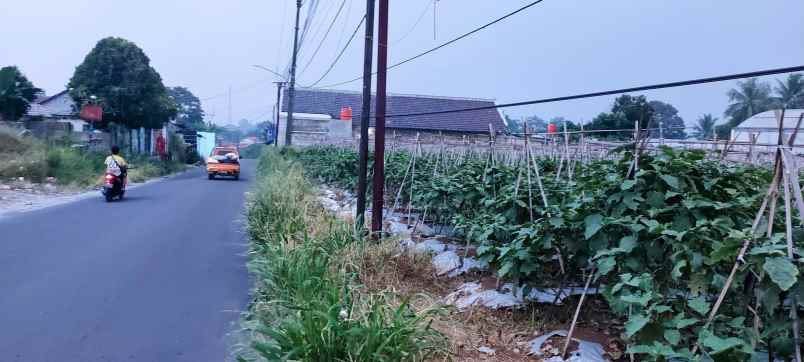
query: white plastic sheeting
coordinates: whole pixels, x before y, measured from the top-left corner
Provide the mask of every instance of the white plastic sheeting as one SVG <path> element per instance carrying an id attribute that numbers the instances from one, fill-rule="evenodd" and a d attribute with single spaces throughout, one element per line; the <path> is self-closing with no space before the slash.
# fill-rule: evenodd
<path id="1" fill-rule="evenodd" d="M 553 357 L 544 361 L 559 362 L 605 362 L 607 361 L 604 355 L 605 352 L 601 344 L 596 343 L 573 338 L 573 340 L 579 342 L 578 350 L 574 352 L 565 360 L 560 357 Z M 562 336 L 566 337 L 568 332 L 564 330 L 560 330 L 547 333 L 532 340 L 529 343 L 531 347 L 530 354 L 537 356 L 542 356 L 541 348 L 545 341 L 554 336 Z"/>
<path id="2" fill-rule="evenodd" d="M 482 306 L 493 309 L 508 308 L 522 306 L 526 302 L 549 303 L 558 302 L 556 303 L 561 304 L 565 298 L 571 295 L 577 295 L 582 294 L 584 288 L 578 287 L 572 287 L 560 289 L 556 288 L 533 288 L 527 295 L 523 295 L 526 288 L 522 287 L 515 290 L 512 283 L 506 283 L 501 286 L 500 291 L 493 289 L 483 289 L 479 282 L 471 282 L 462 284 L 455 292 L 451 293 L 445 298 L 445 302 L 456 307 L 460 310 L 473 306 Z M 594 288 L 590 288 L 586 294 L 596 294 L 599 292 Z"/>

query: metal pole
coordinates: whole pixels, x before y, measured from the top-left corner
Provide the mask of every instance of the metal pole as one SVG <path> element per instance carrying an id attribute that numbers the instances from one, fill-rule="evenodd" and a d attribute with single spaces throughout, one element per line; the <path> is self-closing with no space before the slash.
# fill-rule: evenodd
<path id="1" fill-rule="evenodd" d="M 301 0 L 296 0 L 297 5 L 294 36 L 292 57 L 291 74 L 290 82 L 288 94 L 289 100 L 286 125 L 285 144 L 287 146 L 291 145 L 291 136 L 293 121 L 294 100 L 295 94 L 295 80 L 298 46 L 298 38 L 299 26 L 300 10 L 302 5 Z"/>
<path id="2" fill-rule="evenodd" d="M 375 0 L 367 0 L 364 54 L 363 85 L 361 115 L 359 152 L 358 171 L 357 200 L 355 220 L 357 229 L 362 229 L 364 226 L 366 202 L 367 178 L 368 135 L 371 100 L 372 63 L 373 49 L 374 15 Z"/>
<path id="3" fill-rule="evenodd" d="M 283 85 L 284 87 L 284 82 L 273 82 L 277 84 L 277 100 L 276 102 L 277 106 L 275 123 L 274 130 L 274 146 L 278 148 L 279 132 L 280 119 L 281 109 L 281 92 Z"/>
<path id="4" fill-rule="evenodd" d="M 388 12 L 389 8 L 388 4 L 388 0 L 379 0 L 379 14 L 377 76 L 376 114 L 375 127 L 375 150 L 373 184 L 372 222 L 371 229 L 372 233 L 380 233 L 382 230 L 384 191 L 384 172 L 385 126 L 387 75 L 388 29 Z"/>

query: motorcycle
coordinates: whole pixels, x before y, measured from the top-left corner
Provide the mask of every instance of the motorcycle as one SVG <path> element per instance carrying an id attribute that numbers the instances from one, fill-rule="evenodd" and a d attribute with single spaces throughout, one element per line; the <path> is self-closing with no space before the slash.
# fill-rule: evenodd
<path id="1" fill-rule="evenodd" d="M 106 172 L 105 177 L 105 181 L 104 186 L 102 190 L 102 194 L 107 202 L 111 202 L 117 197 L 119 201 L 123 199 L 126 189 L 127 179 L 121 176 L 115 176 L 114 174 Z"/>

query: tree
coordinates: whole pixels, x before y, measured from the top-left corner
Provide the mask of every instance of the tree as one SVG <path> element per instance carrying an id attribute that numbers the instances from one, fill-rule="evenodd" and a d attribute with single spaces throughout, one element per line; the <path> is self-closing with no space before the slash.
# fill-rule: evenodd
<path id="1" fill-rule="evenodd" d="M 678 114 L 678 110 L 670 104 L 659 101 L 650 101 L 649 105 L 653 110 L 653 121 L 650 128 L 662 128 L 662 134 L 664 138 L 675 139 L 682 139 L 687 137 L 687 135 L 684 128 L 685 124 L 683 120 Z M 659 132 L 650 132 L 653 137 L 657 136 Z"/>
<path id="2" fill-rule="evenodd" d="M 177 114 L 175 102 L 170 98 L 159 74 L 150 64 L 150 60 L 136 44 L 121 38 L 109 37 L 100 40 L 77 68 L 69 83 L 70 94 L 78 105 L 85 104 L 91 96 L 96 96 L 104 111 L 104 123 L 111 122 L 119 123 L 131 128 L 145 127 L 150 128 L 157 128 Z"/>
<path id="3" fill-rule="evenodd" d="M 804 108 L 804 82 L 803 75 L 799 73 L 795 74 L 790 74 L 784 82 L 777 79 L 777 87 L 775 87 L 776 97 L 774 97 L 774 102 L 777 106 L 790 109 L 797 108 Z"/>
<path id="4" fill-rule="evenodd" d="M 695 131 L 695 137 L 702 139 L 712 139 L 714 135 L 715 129 L 715 125 L 718 119 L 710 114 L 705 114 L 697 120 L 694 127 Z"/>
<path id="5" fill-rule="evenodd" d="M 17 120 L 27 113 L 30 107 L 30 103 L 33 102 L 37 94 L 42 91 L 35 87 L 16 66 L 7 66 L 0 69 L 0 118 L 7 120 L 13 121 Z"/>
<path id="6" fill-rule="evenodd" d="M 591 130 L 633 130 L 635 122 L 639 122 L 639 129 L 647 128 L 653 122 L 654 111 L 644 96 L 633 96 L 626 94 L 615 99 L 611 113 L 602 113 L 595 117 L 587 128 Z M 628 139 L 633 137 L 633 131 L 629 132 L 612 132 L 602 133 L 597 136 L 602 138 L 617 139 Z"/>
<path id="7" fill-rule="evenodd" d="M 768 110 L 772 107 L 770 95 L 771 89 L 769 84 L 763 82 L 759 82 L 756 78 L 752 78 L 745 81 L 737 83 L 738 87 L 727 92 L 730 102 L 724 114 L 730 118 L 728 123 L 732 128 L 754 115 Z"/>
<path id="8" fill-rule="evenodd" d="M 176 86 L 167 89 L 168 94 L 175 103 L 177 107 L 176 121 L 179 125 L 196 130 L 200 129 L 204 127 L 204 121 L 205 113 L 202 107 L 201 102 L 198 97 L 194 95 L 191 91 L 184 87 Z"/>
<path id="9" fill-rule="evenodd" d="M 515 134 L 520 134 L 524 132 L 524 124 L 527 123 L 528 127 L 528 132 L 531 133 L 547 132 L 547 122 L 540 117 L 535 115 L 527 117 L 522 121 L 514 119 L 507 115 L 505 115 L 506 122 L 508 125 L 508 132 Z"/>

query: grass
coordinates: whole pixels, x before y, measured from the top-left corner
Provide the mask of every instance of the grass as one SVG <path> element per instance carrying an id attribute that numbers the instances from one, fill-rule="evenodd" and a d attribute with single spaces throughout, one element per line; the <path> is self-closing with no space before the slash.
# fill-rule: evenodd
<path id="1" fill-rule="evenodd" d="M 445 354 L 445 339 L 429 325 L 438 309 L 417 313 L 412 307 L 408 298 L 400 299 L 391 293 L 368 293 L 359 283 L 360 263 L 352 257 L 372 244 L 354 236 L 352 225 L 335 219 L 318 205 L 313 186 L 305 177 L 300 167 L 286 159 L 273 149 L 263 151 L 258 167 L 259 181 L 249 202 L 248 229 L 252 241 L 249 267 L 256 280 L 253 303 L 245 323 L 253 334 L 248 350 L 241 354 L 240 360 L 351 361 L 418 361 Z"/>
<path id="2" fill-rule="evenodd" d="M 0 126 L 0 180 L 15 179 L 21 177 L 32 182 L 43 182 L 49 177 L 54 177 L 59 184 L 78 187 L 85 187 L 100 184 L 105 168 L 104 161 L 107 154 L 95 152 L 88 152 L 65 145 L 53 144 L 48 144 L 30 137 L 20 137 L 16 131 Z M 179 162 L 163 162 L 144 156 L 134 156 L 127 161 L 134 167 L 129 173 L 129 179 L 133 182 L 141 182 L 151 178 L 169 174 L 182 170 L 185 166 Z"/>

